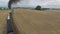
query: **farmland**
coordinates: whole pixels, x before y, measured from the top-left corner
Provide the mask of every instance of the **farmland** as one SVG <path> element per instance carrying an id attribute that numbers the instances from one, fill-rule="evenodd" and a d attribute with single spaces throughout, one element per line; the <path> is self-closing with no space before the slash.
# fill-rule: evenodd
<path id="1" fill-rule="evenodd" d="M 6 23 L 6 19 L 8 14 L 8 11 L 6 10 L 0 10 L 0 34 L 3 34 L 4 32 L 5 27 Z"/>
<path id="2" fill-rule="evenodd" d="M 18 34 L 60 34 L 60 10 L 50 10 L 40 11 L 36 10 L 24 9 L 16 9 L 15 11 L 14 9 L 13 16 L 13 24 L 15 29 L 15 33 Z"/>
<path id="3" fill-rule="evenodd" d="M 15 9 L 13 12 L 12 16 L 13 18 L 13 24 L 12 22 L 15 34 L 60 34 L 60 10 L 46 10 L 42 11 L 38 10 L 24 9 Z M 9 12 L 8 11 L 10 10 L 0 10 L 0 34 L 3 34 L 4 32 L 4 31 L 6 24 L 7 19 L 6 21 L 6 19 Z"/>

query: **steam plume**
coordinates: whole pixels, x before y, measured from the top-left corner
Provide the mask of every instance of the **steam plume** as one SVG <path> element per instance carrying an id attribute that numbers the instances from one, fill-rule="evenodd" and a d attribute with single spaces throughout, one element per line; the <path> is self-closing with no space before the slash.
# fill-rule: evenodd
<path id="1" fill-rule="evenodd" d="M 11 9 L 11 5 L 14 3 L 16 3 L 21 0 L 9 0 L 8 4 L 8 8 Z"/>

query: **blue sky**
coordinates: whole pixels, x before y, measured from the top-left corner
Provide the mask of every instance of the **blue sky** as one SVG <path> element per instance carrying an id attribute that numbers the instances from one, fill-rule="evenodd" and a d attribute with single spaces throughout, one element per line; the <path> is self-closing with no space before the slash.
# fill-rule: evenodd
<path id="1" fill-rule="evenodd" d="M 13 4 L 13 6 L 22 7 L 34 7 L 38 5 L 41 5 L 42 7 L 55 8 L 60 8 L 60 0 L 22 0 L 16 4 Z M 7 7 L 8 1 L 10 0 L 0 0 L 0 7 Z"/>

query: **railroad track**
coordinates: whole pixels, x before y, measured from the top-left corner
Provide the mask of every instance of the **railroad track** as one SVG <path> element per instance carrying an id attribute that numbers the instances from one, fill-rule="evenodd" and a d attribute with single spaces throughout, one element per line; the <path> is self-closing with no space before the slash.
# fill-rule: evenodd
<path id="1" fill-rule="evenodd" d="M 12 21 L 12 13 L 11 11 L 8 15 L 7 19 L 6 30 L 5 34 L 14 34 L 13 26 Z"/>

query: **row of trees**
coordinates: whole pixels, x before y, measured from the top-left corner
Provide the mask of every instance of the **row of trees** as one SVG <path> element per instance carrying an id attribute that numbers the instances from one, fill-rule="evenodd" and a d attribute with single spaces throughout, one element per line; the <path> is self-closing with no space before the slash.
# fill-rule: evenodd
<path id="1" fill-rule="evenodd" d="M 0 8 L 0 10 L 8 10 L 8 8 Z"/>
<path id="2" fill-rule="evenodd" d="M 49 10 L 49 8 L 41 8 L 41 6 L 37 5 L 39 6 L 36 6 L 35 10 Z"/>

